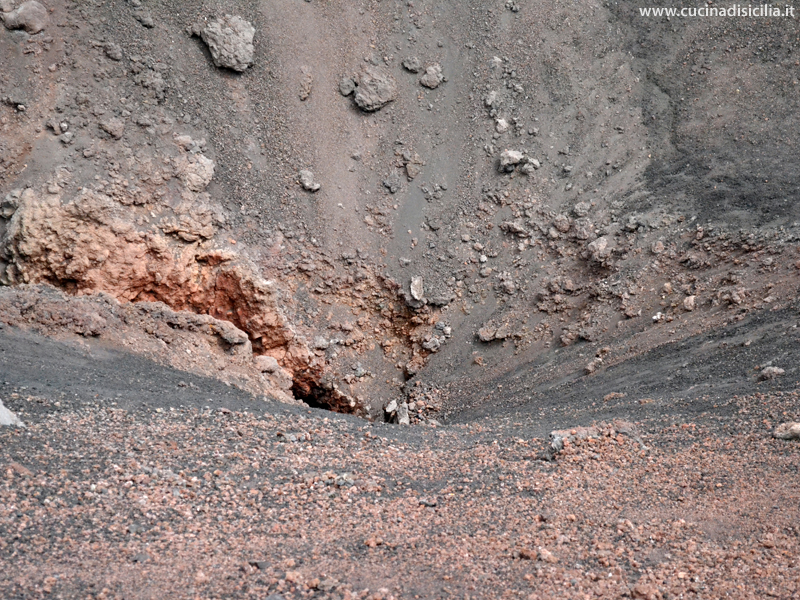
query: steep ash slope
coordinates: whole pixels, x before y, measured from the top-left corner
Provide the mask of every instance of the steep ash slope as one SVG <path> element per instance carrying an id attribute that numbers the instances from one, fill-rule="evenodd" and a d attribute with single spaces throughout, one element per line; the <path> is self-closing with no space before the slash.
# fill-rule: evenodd
<path id="1" fill-rule="evenodd" d="M 271 356 L 293 381 L 293 394 L 313 404 L 379 417 L 390 400 L 426 407 L 409 415 L 414 423 L 473 404 L 505 373 L 524 373 L 532 387 L 567 376 L 587 377 L 658 347 L 743 319 L 749 311 L 786 307 L 796 288 L 797 170 L 794 166 L 798 27 L 796 19 L 665 20 L 641 17 L 633 4 L 377 2 L 74 2 L 51 0 L 44 31 L 0 30 L 2 161 L 2 271 L 5 284 L 48 283 L 74 294 L 106 293 L 121 301 L 156 302 L 231 323 L 248 336 L 254 357 L 248 379 L 263 390 L 276 385 L 255 359 Z M 236 14 L 254 25 L 253 63 L 240 73 L 217 67 L 198 33 L 226 14 Z M 2 290 L 10 305 L 29 291 Z"/>

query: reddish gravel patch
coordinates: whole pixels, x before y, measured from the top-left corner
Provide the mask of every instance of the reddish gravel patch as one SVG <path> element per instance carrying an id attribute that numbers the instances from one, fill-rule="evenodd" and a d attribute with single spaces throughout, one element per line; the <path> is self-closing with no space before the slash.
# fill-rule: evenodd
<path id="1" fill-rule="evenodd" d="M 609 437 L 568 445 L 551 464 L 536 459 L 543 441 L 525 438 L 523 428 L 505 428 L 496 423 L 436 429 L 377 427 L 334 416 L 186 411 L 140 412 L 95 408 L 50 413 L 24 430 L 1 430 L 0 539 L 0 595 L 4 598 L 263 598 L 274 592 L 286 598 L 597 598 L 797 598 L 800 593 L 798 472 L 800 445 L 772 439 L 766 414 L 797 411 L 796 393 L 738 399 L 739 416 L 725 426 L 678 424 L 643 435 L 647 451 L 630 437 Z"/>

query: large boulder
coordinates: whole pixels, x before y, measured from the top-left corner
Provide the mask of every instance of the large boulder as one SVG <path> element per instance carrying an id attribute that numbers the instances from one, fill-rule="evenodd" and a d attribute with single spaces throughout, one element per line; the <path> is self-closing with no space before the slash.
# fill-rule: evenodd
<path id="1" fill-rule="evenodd" d="M 30 34 L 36 34 L 44 29 L 48 20 L 48 14 L 46 8 L 39 2 L 33 0 L 25 2 L 16 9 L 10 12 L 2 14 L 2 18 L 5 24 L 8 29 L 23 29 Z"/>
<path id="2" fill-rule="evenodd" d="M 207 44 L 215 66 L 222 68 L 228 68 L 238 72 L 243 72 L 253 64 L 254 50 L 253 42 L 255 29 L 249 22 L 238 16 L 226 15 L 220 19 L 213 21 L 199 31 L 199 36 Z"/>
<path id="3" fill-rule="evenodd" d="M 365 67 L 359 78 L 355 93 L 354 99 L 357 106 L 361 109 L 367 112 L 372 112 L 377 111 L 396 98 L 397 94 L 397 87 L 395 79 L 386 71 L 378 67 Z"/>

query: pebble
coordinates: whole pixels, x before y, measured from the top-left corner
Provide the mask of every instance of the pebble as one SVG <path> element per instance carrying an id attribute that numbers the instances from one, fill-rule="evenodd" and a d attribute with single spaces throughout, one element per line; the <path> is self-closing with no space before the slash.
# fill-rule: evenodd
<path id="1" fill-rule="evenodd" d="M 522 163 L 525 159 L 524 153 L 520 151 L 510 150 L 505 150 L 501 152 L 499 162 L 499 170 L 502 172 L 512 172 L 518 164 Z"/>
<path id="2" fill-rule="evenodd" d="M 440 84 L 444 81 L 444 76 L 442 72 L 442 67 L 437 63 L 427 67 L 424 75 L 420 79 L 420 84 L 425 87 L 432 89 L 438 88 Z"/>
<path id="3" fill-rule="evenodd" d="M 110 42 L 105 45 L 104 50 L 105 55 L 110 59 L 116 61 L 121 61 L 123 57 L 123 51 L 120 45 Z"/>
<path id="4" fill-rule="evenodd" d="M 340 80 L 338 88 L 341 95 L 347 97 L 354 93 L 356 87 L 355 83 L 351 77 L 345 76 Z"/>
<path id="5" fill-rule="evenodd" d="M 424 299 L 424 285 L 423 278 L 419 276 L 414 276 L 416 277 L 412 277 L 410 285 L 410 292 L 411 296 L 414 300 L 421 301 Z"/>
<path id="6" fill-rule="evenodd" d="M 278 362 L 274 357 L 270 356 L 256 356 L 254 361 L 258 369 L 262 372 L 271 373 L 275 373 L 280 370 L 280 366 Z"/>
<path id="7" fill-rule="evenodd" d="M 115 117 L 100 122 L 99 126 L 104 131 L 110 135 L 115 139 L 121 139 L 124 133 L 125 127 L 124 122 L 120 119 Z"/>
<path id="8" fill-rule="evenodd" d="M 321 188 L 321 184 L 320 184 L 315 181 L 314 174 L 311 170 L 304 169 L 299 171 L 298 176 L 298 180 L 301 186 L 307 191 L 312 192 L 317 192 Z"/>

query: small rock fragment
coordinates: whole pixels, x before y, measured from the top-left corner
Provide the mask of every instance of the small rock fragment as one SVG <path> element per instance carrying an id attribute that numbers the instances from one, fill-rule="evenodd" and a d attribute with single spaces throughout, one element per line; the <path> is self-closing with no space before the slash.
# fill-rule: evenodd
<path id="1" fill-rule="evenodd" d="M 413 57 L 408 57 L 402 61 L 402 66 L 408 71 L 415 74 L 420 71 L 422 66 L 419 58 L 415 56 L 411 56 Z"/>
<path id="2" fill-rule="evenodd" d="M 403 403 L 398 406 L 397 412 L 397 420 L 398 424 L 403 425 L 410 425 L 410 418 L 409 414 L 408 405 L 409 404 Z"/>
<path id="3" fill-rule="evenodd" d="M 261 372 L 272 373 L 277 372 L 280 368 L 278 361 L 274 357 L 265 355 L 263 356 L 257 356 L 254 360 L 256 366 Z"/>
<path id="4" fill-rule="evenodd" d="M 421 173 L 421 166 L 416 163 L 409 162 L 405 165 L 407 180 L 411 181 Z"/>
<path id="5" fill-rule="evenodd" d="M 778 367 L 770 366 L 765 368 L 760 372 L 759 376 L 759 380 L 767 380 L 774 379 L 781 376 L 785 373 L 784 369 Z"/>
<path id="6" fill-rule="evenodd" d="M 696 296 L 692 295 L 686 297 L 683 301 L 683 305 L 685 310 L 690 312 L 694 310 L 696 306 Z"/>
<path id="7" fill-rule="evenodd" d="M 398 408 L 398 404 L 396 400 L 391 400 L 384 408 L 384 413 L 389 417 L 393 416 L 397 412 Z"/>
<path id="8" fill-rule="evenodd" d="M 578 202 L 573 208 L 573 213 L 577 218 L 582 218 L 587 216 L 591 208 L 591 204 L 588 202 Z"/>
<path id="9" fill-rule="evenodd" d="M 778 425 L 773 433 L 773 437 L 777 439 L 789 440 L 800 439 L 800 422 L 786 422 Z"/>
<path id="10" fill-rule="evenodd" d="M 420 79 L 420 84 L 425 87 L 432 89 L 437 88 L 445 80 L 442 71 L 442 67 L 437 63 L 436 63 L 426 68 L 425 74 Z"/>
<path id="11" fill-rule="evenodd" d="M 339 91 L 341 95 L 346 97 L 354 93 L 356 85 L 352 78 L 345 75 L 339 82 Z"/>
<path id="12" fill-rule="evenodd" d="M 611 256 L 612 250 L 610 246 L 608 237 L 602 236 L 587 245 L 587 249 L 589 253 L 589 257 L 593 260 L 598 262 L 603 263 Z"/>
<path id="13" fill-rule="evenodd" d="M 202 585 L 207 584 L 210 580 L 208 576 L 202 571 L 198 571 L 195 575 L 195 581 L 198 585 Z"/>
<path id="14" fill-rule="evenodd" d="M 213 178 L 216 163 L 202 154 L 197 154 L 190 157 L 182 167 L 180 177 L 186 187 L 190 190 L 196 192 L 202 192 L 210 183 Z"/>
<path id="15" fill-rule="evenodd" d="M 525 159 L 525 155 L 521 151 L 509 150 L 503 150 L 500 155 L 500 160 L 498 168 L 500 172 L 512 172 L 518 164 L 522 163 Z"/>
<path id="16" fill-rule="evenodd" d="M 518 551 L 518 557 L 523 560 L 536 560 L 538 556 L 538 552 L 534 549 L 528 548 L 523 548 Z"/>
<path id="17" fill-rule="evenodd" d="M 411 296 L 414 300 L 421 301 L 424 299 L 423 277 L 416 276 L 411 278 L 410 290 Z"/>
<path id="18" fill-rule="evenodd" d="M 558 231 L 562 233 L 566 233 L 570 230 L 571 226 L 571 221 L 567 216 L 563 214 L 559 214 L 554 218 L 553 223 L 554 228 Z"/>
<path id="19" fill-rule="evenodd" d="M 124 122 L 118 118 L 111 118 L 104 121 L 101 121 L 99 125 L 101 129 L 116 139 L 122 138 L 124 131 Z"/>
<path id="20" fill-rule="evenodd" d="M 121 47 L 117 44 L 109 42 L 105 45 L 104 50 L 106 56 L 110 59 L 116 61 L 121 61 L 123 57 L 123 51 Z"/>
<path id="21" fill-rule="evenodd" d="M 496 332 L 496 328 L 489 326 L 484 326 L 479 329 L 478 334 L 479 339 L 483 342 L 486 343 L 493 341 L 495 338 Z"/>
<path id="22" fill-rule="evenodd" d="M 541 561 L 553 564 L 558 562 L 558 558 L 554 554 L 548 550 L 544 548 L 539 548 L 538 553 L 538 557 Z"/>
<path id="23" fill-rule="evenodd" d="M 442 342 L 440 338 L 434 336 L 429 340 L 422 343 L 423 349 L 428 350 L 434 353 L 440 349 Z"/>
<path id="24" fill-rule="evenodd" d="M 301 66 L 301 73 L 300 90 L 298 96 L 301 101 L 306 101 L 311 95 L 313 84 L 313 76 L 309 67 L 305 66 Z"/>
<path id="25" fill-rule="evenodd" d="M 317 192 L 321 188 L 321 184 L 315 182 L 314 177 L 314 173 L 310 170 L 304 169 L 299 171 L 298 176 L 298 181 L 306 191 L 313 192 Z"/>
<path id="26" fill-rule="evenodd" d="M 384 186 L 391 194 L 395 194 L 400 188 L 400 180 L 396 177 L 391 177 L 386 179 L 382 182 Z"/>
<path id="27" fill-rule="evenodd" d="M 0 399 L 0 426 L 8 426 L 25 427 L 24 423 L 11 411 L 6 408 Z"/>
<path id="28" fill-rule="evenodd" d="M 639 582 L 632 588 L 632 597 L 636 599 L 647 600 L 659 600 L 662 596 L 660 592 L 656 586 L 643 582 Z"/>
<path id="29" fill-rule="evenodd" d="M 139 8 L 134 12 L 134 16 L 139 23 L 146 28 L 154 28 L 155 25 L 154 20 L 149 10 L 143 8 Z"/>

